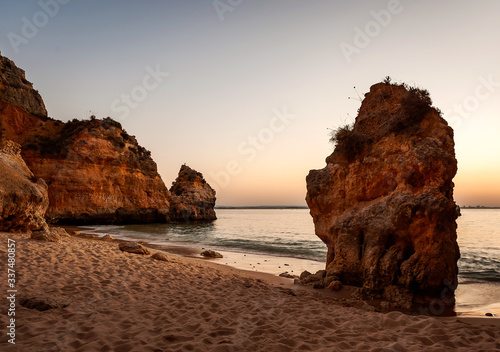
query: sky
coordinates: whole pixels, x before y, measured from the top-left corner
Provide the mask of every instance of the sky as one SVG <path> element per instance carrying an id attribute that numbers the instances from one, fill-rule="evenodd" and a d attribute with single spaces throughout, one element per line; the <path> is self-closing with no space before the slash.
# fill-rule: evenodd
<path id="1" fill-rule="evenodd" d="M 27 72 L 27 78 L 42 95 L 50 116 L 59 120 L 112 117 L 150 151 L 168 188 L 183 162 L 202 173 L 217 192 L 217 205 L 305 205 L 305 178 L 310 169 L 321 169 L 334 146 L 328 141 L 331 130 L 354 121 L 360 104 L 358 98 L 388 75 L 398 82 L 406 82 L 429 90 L 435 106 L 440 108 L 454 130 L 459 171 L 455 179 L 455 199 L 459 205 L 500 206 L 500 74 L 499 70 L 500 4 L 497 0 L 471 1 L 391 0 L 387 1 L 265 0 L 119 0 L 0 0 L 0 51 Z"/>

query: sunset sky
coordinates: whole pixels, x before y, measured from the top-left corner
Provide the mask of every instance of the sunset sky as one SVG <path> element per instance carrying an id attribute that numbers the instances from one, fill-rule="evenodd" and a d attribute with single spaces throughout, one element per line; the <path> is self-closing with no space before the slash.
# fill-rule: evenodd
<path id="1" fill-rule="evenodd" d="M 305 177 L 310 169 L 322 168 L 334 146 L 328 142 L 330 129 L 353 122 L 360 104 L 354 86 L 361 96 L 386 76 L 428 89 L 434 102 L 454 129 L 459 172 L 455 179 L 455 200 L 461 205 L 500 206 L 500 22 L 500 2 L 493 0 L 477 2 L 467 1 L 393 0 L 389 1 L 261 0 L 177 0 L 173 1 L 63 0 L 19 1 L 5 0 L 0 2 L 0 51 L 27 72 L 27 77 L 41 93 L 51 117 L 65 121 L 74 118 L 84 119 L 93 114 L 100 118 L 110 116 L 116 120 L 145 147 L 149 149 L 167 186 L 174 180 L 181 165 L 185 163 L 201 172 L 218 193 L 218 205 L 305 205 Z"/>

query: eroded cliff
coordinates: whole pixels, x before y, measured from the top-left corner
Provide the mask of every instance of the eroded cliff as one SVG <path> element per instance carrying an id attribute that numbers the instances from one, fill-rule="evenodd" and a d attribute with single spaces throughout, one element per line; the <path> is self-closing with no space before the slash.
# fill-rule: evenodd
<path id="1" fill-rule="evenodd" d="M 48 228 L 44 216 L 49 203 L 46 183 L 41 179 L 37 179 L 29 169 L 22 158 L 20 153 L 21 149 L 19 145 L 11 141 L 0 139 L 0 231 L 15 232 L 46 229 Z"/>
<path id="2" fill-rule="evenodd" d="M 74 120 L 66 123 L 48 118 L 42 99 L 25 78 L 24 71 L 16 67 L 14 62 L 0 56 L 0 136 L 20 144 L 22 148 L 22 156 L 37 178 L 42 178 L 48 184 L 49 202 L 47 217 L 51 222 L 76 224 L 93 223 L 101 223 L 164 222 L 168 220 L 170 194 L 157 171 L 157 167 L 149 152 L 138 144 L 135 138 L 124 131 L 120 124 L 109 118 L 101 120 L 93 118 L 87 121 Z"/>
<path id="3" fill-rule="evenodd" d="M 215 220 L 216 216 L 214 208 L 216 199 L 215 192 L 205 180 L 202 174 L 185 165 L 182 165 L 177 178 L 170 189 L 171 196 L 170 211 L 170 216 L 171 220 L 181 222 L 196 221 Z"/>
<path id="4" fill-rule="evenodd" d="M 38 116 L 47 116 L 47 112 L 43 101 L 38 91 L 34 90 L 32 83 L 25 79 L 25 71 L 17 67 L 14 62 L 3 56 L 2 57 L 0 52 L 0 100 L 14 105 L 23 107 L 28 113 Z"/>
<path id="5" fill-rule="evenodd" d="M 320 170 L 311 170 L 307 178 L 307 203 L 314 221 L 316 234 L 328 247 L 325 285 L 336 280 L 361 287 L 365 295 L 396 301 L 428 302 L 436 298 L 449 305 L 453 304 L 453 293 L 457 280 L 459 250 L 456 239 L 456 209 L 453 197 L 453 178 L 457 171 L 452 130 L 431 103 L 428 92 L 402 85 L 380 83 L 371 87 L 370 92 L 366 94 L 354 125 L 338 129 L 333 138 L 336 143 L 335 151 L 326 159 L 327 166 Z"/>

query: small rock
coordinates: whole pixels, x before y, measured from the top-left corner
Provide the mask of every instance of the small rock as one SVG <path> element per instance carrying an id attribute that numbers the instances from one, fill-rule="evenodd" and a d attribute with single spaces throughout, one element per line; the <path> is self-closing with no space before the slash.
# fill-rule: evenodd
<path id="1" fill-rule="evenodd" d="M 149 255 L 151 253 L 150 252 L 147 248 L 140 244 L 135 242 L 124 242 L 119 244 L 119 249 L 122 251 L 130 253 L 145 255 Z"/>
<path id="2" fill-rule="evenodd" d="M 291 273 L 285 272 L 278 275 L 281 277 L 290 278 L 294 279 L 299 277 L 298 276 L 290 274 Z"/>
<path id="3" fill-rule="evenodd" d="M 293 285 L 300 285 L 301 283 L 300 279 L 296 278 L 293 283 L 295 284 Z"/>
<path id="4" fill-rule="evenodd" d="M 108 234 L 107 234 L 101 238 L 104 241 L 110 241 L 115 240 L 115 238 Z"/>
<path id="5" fill-rule="evenodd" d="M 202 256 L 212 258 L 223 258 L 223 255 L 215 251 L 211 250 L 206 250 L 201 253 Z"/>
<path id="6" fill-rule="evenodd" d="M 306 271 L 302 273 L 300 277 L 301 279 L 301 283 L 304 285 L 308 284 L 313 283 L 313 285 L 318 287 L 321 286 L 321 288 L 325 287 L 324 279 L 326 275 L 326 271 L 324 270 L 319 270 L 314 274 L 310 274 L 310 273 Z"/>
<path id="7" fill-rule="evenodd" d="M 337 291 L 341 290 L 343 286 L 341 281 L 335 280 L 337 281 L 333 281 L 329 284 L 328 289 L 332 291 Z"/>
<path id="8" fill-rule="evenodd" d="M 161 252 L 157 252 L 153 254 L 152 257 L 154 259 L 167 262 L 170 262 L 169 258 L 163 253 Z"/>
<path id="9" fill-rule="evenodd" d="M 24 307 L 30 309 L 35 309 L 40 311 L 44 311 L 52 309 L 63 308 L 67 307 L 69 304 L 66 302 L 57 302 L 54 298 L 44 297 L 26 297 L 20 299 L 19 304 Z"/>
<path id="10" fill-rule="evenodd" d="M 491 313 L 486 313 L 485 316 L 493 317 L 492 316 L 494 315 Z"/>

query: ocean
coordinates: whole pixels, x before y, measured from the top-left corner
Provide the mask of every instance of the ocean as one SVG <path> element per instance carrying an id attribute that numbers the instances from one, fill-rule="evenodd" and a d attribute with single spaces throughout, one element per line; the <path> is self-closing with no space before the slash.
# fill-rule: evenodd
<path id="1" fill-rule="evenodd" d="M 101 235 L 109 234 L 116 238 L 145 241 L 152 244 L 213 249 L 223 252 L 226 259 L 221 263 L 244 269 L 261 271 L 277 274 L 286 270 L 299 275 L 301 270 L 315 271 L 324 268 L 327 247 L 314 235 L 314 226 L 308 209 L 216 209 L 218 219 L 212 223 L 196 224 L 165 224 L 92 226 L 87 228 L 89 232 Z M 465 315 L 484 315 L 483 312 L 492 311 L 500 313 L 500 209 L 462 209 L 462 216 L 458 218 L 458 241 L 461 252 L 459 263 L 459 286 L 456 293 L 457 301 L 456 312 Z"/>

